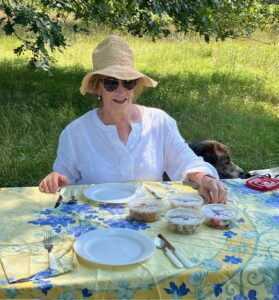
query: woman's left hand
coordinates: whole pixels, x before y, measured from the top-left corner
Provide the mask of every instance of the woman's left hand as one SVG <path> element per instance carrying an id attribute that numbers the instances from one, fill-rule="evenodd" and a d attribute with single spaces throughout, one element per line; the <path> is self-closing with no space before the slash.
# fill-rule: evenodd
<path id="1" fill-rule="evenodd" d="M 227 199 L 227 191 L 225 186 L 223 182 L 220 180 L 213 177 L 207 176 L 209 175 L 205 175 L 201 178 L 200 185 L 200 192 L 203 197 L 204 197 L 206 202 L 209 203 L 226 203 Z"/>

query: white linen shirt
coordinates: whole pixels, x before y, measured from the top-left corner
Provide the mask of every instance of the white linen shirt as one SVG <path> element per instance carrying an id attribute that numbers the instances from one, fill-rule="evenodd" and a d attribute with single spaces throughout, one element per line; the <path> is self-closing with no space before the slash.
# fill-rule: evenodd
<path id="1" fill-rule="evenodd" d="M 90 111 L 84 115 L 70 123 L 62 132 L 60 136 L 57 157 L 53 166 L 53 170 L 68 177 L 70 184 L 82 184 L 137 181 L 161 181 L 163 172 L 166 171 L 169 177 L 173 181 L 182 181 L 189 172 L 203 172 L 218 177 L 218 174 L 213 166 L 205 162 L 192 151 L 179 133 L 175 120 L 162 110 L 155 108 L 144 107 L 144 113 L 141 121 L 136 123 L 131 123 L 132 128 L 126 145 L 121 142 L 117 133 L 116 126 L 112 125 L 105 125 L 98 116 L 97 109 Z"/>

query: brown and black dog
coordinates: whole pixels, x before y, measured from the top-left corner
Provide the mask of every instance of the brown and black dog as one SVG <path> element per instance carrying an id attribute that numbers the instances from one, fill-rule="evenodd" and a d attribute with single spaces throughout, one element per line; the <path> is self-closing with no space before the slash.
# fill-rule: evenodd
<path id="1" fill-rule="evenodd" d="M 225 145 L 215 140 L 203 140 L 201 141 L 189 141 L 188 144 L 191 149 L 199 156 L 203 157 L 204 161 L 208 162 L 215 167 L 219 175 L 220 179 L 244 178 L 246 178 L 246 175 L 242 168 L 238 166 L 231 161 L 231 156 L 229 148 Z M 163 173 L 163 180 L 168 181 L 170 180 L 166 173 Z"/>
<path id="2" fill-rule="evenodd" d="M 246 178 L 246 175 L 243 169 L 238 166 L 231 161 L 231 156 L 229 148 L 225 145 L 215 140 L 205 140 L 201 141 L 192 141 L 187 143 L 193 151 L 199 156 L 203 157 L 204 161 L 205 161 L 213 165 L 216 169 L 221 179 L 240 178 Z"/>

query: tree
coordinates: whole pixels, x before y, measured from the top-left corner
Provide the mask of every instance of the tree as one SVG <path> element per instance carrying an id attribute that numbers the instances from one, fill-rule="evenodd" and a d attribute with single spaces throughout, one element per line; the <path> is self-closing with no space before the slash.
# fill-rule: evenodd
<path id="1" fill-rule="evenodd" d="M 278 23 L 279 15 L 278 4 L 273 4 L 269 1 L 259 0 L 130 0 L 74 0 L 70 1 L 64 0 L 2 0 L 0 4 L 0 8 L 3 12 L 0 22 L 2 28 L 6 35 L 14 35 L 23 43 L 13 51 L 18 55 L 31 50 L 32 56 L 29 61 L 29 66 L 33 68 L 40 68 L 49 72 L 49 62 L 54 60 L 51 52 L 55 50 L 61 50 L 67 46 L 66 40 L 61 25 L 71 17 L 74 22 L 73 31 L 84 30 L 93 23 L 98 24 L 103 24 L 109 27 L 117 28 L 138 36 L 149 35 L 154 39 L 169 35 L 172 31 L 185 32 L 194 31 L 201 35 L 208 43 L 211 38 L 219 39 L 234 38 L 253 33 L 255 29 Z"/>

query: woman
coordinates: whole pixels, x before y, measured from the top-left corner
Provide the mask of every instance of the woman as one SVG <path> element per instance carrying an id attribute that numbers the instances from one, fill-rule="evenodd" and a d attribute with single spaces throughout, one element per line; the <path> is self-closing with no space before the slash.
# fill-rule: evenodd
<path id="1" fill-rule="evenodd" d="M 184 141 L 179 133 L 175 120 L 163 111 L 155 108 L 145 107 L 134 103 L 135 99 L 140 93 L 143 87 L 155 87 L 157 82 L 134 69 L 133 53 L 128 44 L 118 36 L 112 35 L 99 43 L 93 53 L 93 71 L 84 77 L 80 90 L 82 94 L 91 93 L 97 94 L 100 102 L 100 107 L 87 113 L 71 123 L 61 133 L 57 155 L 52 172 L 42 180 L 39 187 L 42 192 L 56 192 L 59 187 L 70 184 L 83 184 L 113 182 L 142 181 L 160 181 L 165 170 L 172 181 L 189 180 L 198 184 L 202 194 L 208 202 L 225 202 L 227 197 L 225 187 L 219 179 L 214 167 L 197 157 Z"/>

